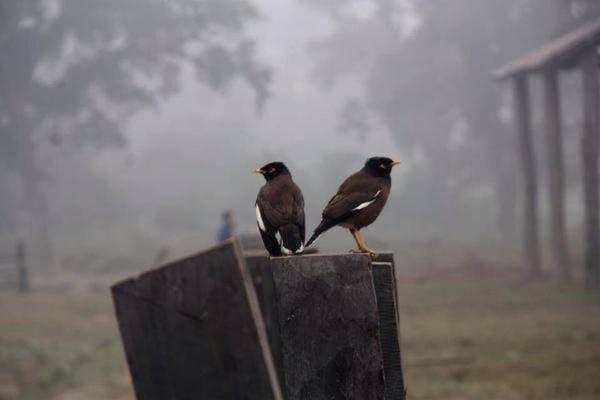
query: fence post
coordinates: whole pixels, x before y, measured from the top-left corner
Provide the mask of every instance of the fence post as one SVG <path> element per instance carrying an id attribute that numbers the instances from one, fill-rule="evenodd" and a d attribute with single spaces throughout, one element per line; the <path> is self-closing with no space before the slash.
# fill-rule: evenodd
<path id="1" fill-rule="evenodd" d="M 29 279 L 27 267 L 26 263 L 25 244 L 22 240 L 18 240 L 16 247 L 16 264 L 18 280 L 18 288 L 19 292 L 24 293 L 29 292 Z"/>

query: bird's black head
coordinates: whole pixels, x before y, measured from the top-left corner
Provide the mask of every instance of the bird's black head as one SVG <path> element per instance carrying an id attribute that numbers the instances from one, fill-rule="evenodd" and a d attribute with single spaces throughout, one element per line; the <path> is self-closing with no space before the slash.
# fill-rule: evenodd
<path id="1" fill-rule="evenodd" d="M 254 171 L 256 173 L 262 174 L 267 181 L 271 180 L 281 175 L 291 175 L 288 169 L 283 162 L 271 162 L 259 168 Z"/>
<path id="2" fill-rule="evenodd" d="M 372 174 L 379 176 L 389 176 L 391 171 L 394 166 L 400 163 L 400 161 L 393 160 L 389 158 L 385 157 L 370 157 L 365 163 L 363 169 Z"/>

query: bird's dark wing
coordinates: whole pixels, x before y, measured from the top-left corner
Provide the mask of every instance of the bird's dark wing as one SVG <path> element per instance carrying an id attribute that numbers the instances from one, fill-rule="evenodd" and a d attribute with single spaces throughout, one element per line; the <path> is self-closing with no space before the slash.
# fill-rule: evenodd
<path id="1" fill-rule="evenodd" d="M 304 210 L 304 202 L 302 194 L 297 186 L 292 186 L 283 186 L 279 192 L 273 192 L 266 189 L 259 192 L 256 203 L 259 207 L 261 214 L 266 226 L 270 226 L 275 230 L 280 227 L 291 223 L 303 228 L 305 219 Z"/>
<path id="2" fill-rule="evenodd" d="M 267 232 L 271 232 L 273 233 L 281 226 L 289 222 L 289 217 L 287 217 L 285 210 L 280 207 L 274 206 L 269 202 L 261 196 L 259 196 L 256 203 L 263 223 L 265 227 Z M 257 218 L 258 220 L 258 213 Z M 260 222 L 259 227 L 260 229 Z"/>
<path id="3" fill-rule="evenodd" d="M 257 223 L 261 237 L 266 249 L 271 256 L 281 256 L 281 251 L 279 242 L 276 237 L 277 227 L 273 225 L 270 219 L 266 217 L 265 209 L 270 210 L 267 202 L 259 195 L 257 198 L 255 206 Z"/>
<path id="4" fill-rule="evenodd" d="M 305 219 L 304 208 L 302 208 L 302 210 L 301 215 L 299 215 L 297 223 L 300 229 L 301 237 L 303 244 L 305 241 Z"/>
<path id="5" fill-rule="evenodd" d="M 262 187 L 256 201 L 257 222 L 262 235 L 272 236 L 276 242 L 275 236 L 278 232 L 280 235 L 280 243 L 281 249 L 290 252 L 301 251 L 305 237 L 305 225 L 304 202 L 302 194 L 299 188 L 290 179 L 275 181 Z M 270 245 L 265 242 L 267 249 Z"/>
<path id="6" fill-rule="evenodd" d="M 311 245 L 322 233 L 345 221 L 356 213 L 372 204 L 382 194 L 382 189 L 381 182 L 359 171 L 345 180 L 339 188 L 337 193 L 331 198 L 322 213 L 322 221 L 315 229 L 312 235 L 306 243 L 307 247 Z"/>
<path id="7" fill-rule="evenodd" d="M 377 180 L 364 178 L 360 172 L 349 177 L 340 187 L 335 195 L 329 201 L 322 213 L 323 219 L 330 220 L 334 220 L 338 223 L 342 222 L 345 218 L 350 216 L 355 211 L 365 208 L 375 200 L 381 193 L 381 183 Z"/>
<path id="8" fill-rule="evenodd" d="M 305 240 L 305 222 L 304 201 L 303 196 L 299 188 L 296 187 L 293 194 L 292 217 L 293 222 L 299 229 L 302 242 L 303 244 Z"/>
<path id="9" fill-rule="evenodd" d="M 280 256 L 282 255 L 279 242 L 275 236 L 263 231 L 259 229 L 260 234 L 266 249 L 271 256 Z"/>

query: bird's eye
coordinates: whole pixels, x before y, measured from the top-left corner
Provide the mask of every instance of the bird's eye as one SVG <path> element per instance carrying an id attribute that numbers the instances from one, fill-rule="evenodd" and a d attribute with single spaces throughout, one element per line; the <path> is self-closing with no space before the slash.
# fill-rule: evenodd
<path id="1" fill-rule="evenodd" d="M 277 170 L 273 167 L 271 168 L 270 168 L 268 172 L 271 173 L 273 173 Z"/>
<path id="2" fill-rule="evenodd" d="M 382 164 L 380 164 L 379 168 L 384 169 L 388 168 L 387 167 L 383 162 Z"/>

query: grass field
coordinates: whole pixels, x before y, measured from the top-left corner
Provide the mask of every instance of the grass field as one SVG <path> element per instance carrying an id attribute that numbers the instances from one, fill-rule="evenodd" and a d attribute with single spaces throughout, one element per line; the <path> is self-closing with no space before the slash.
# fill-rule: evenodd
<path id="1" fill-rule="evenodd" d="M 600 293 L 586 291 L 576 286 L 559 286 L 549 283 L 530 285 L 519 284 L 514 280 L 503 278 L 501 282 L 484 280 L 458 279 L 451 282 L 407 281 L 400 284 L 402 347 L 409 399 L 600 399 Z M 0 294 L 0 399 L 59 400 L 134 399 L 107 291 L 91 289 L 89 293 L 75 291 L 68 294 L 47 291 L 25 295 L 4 292 Z"/>

